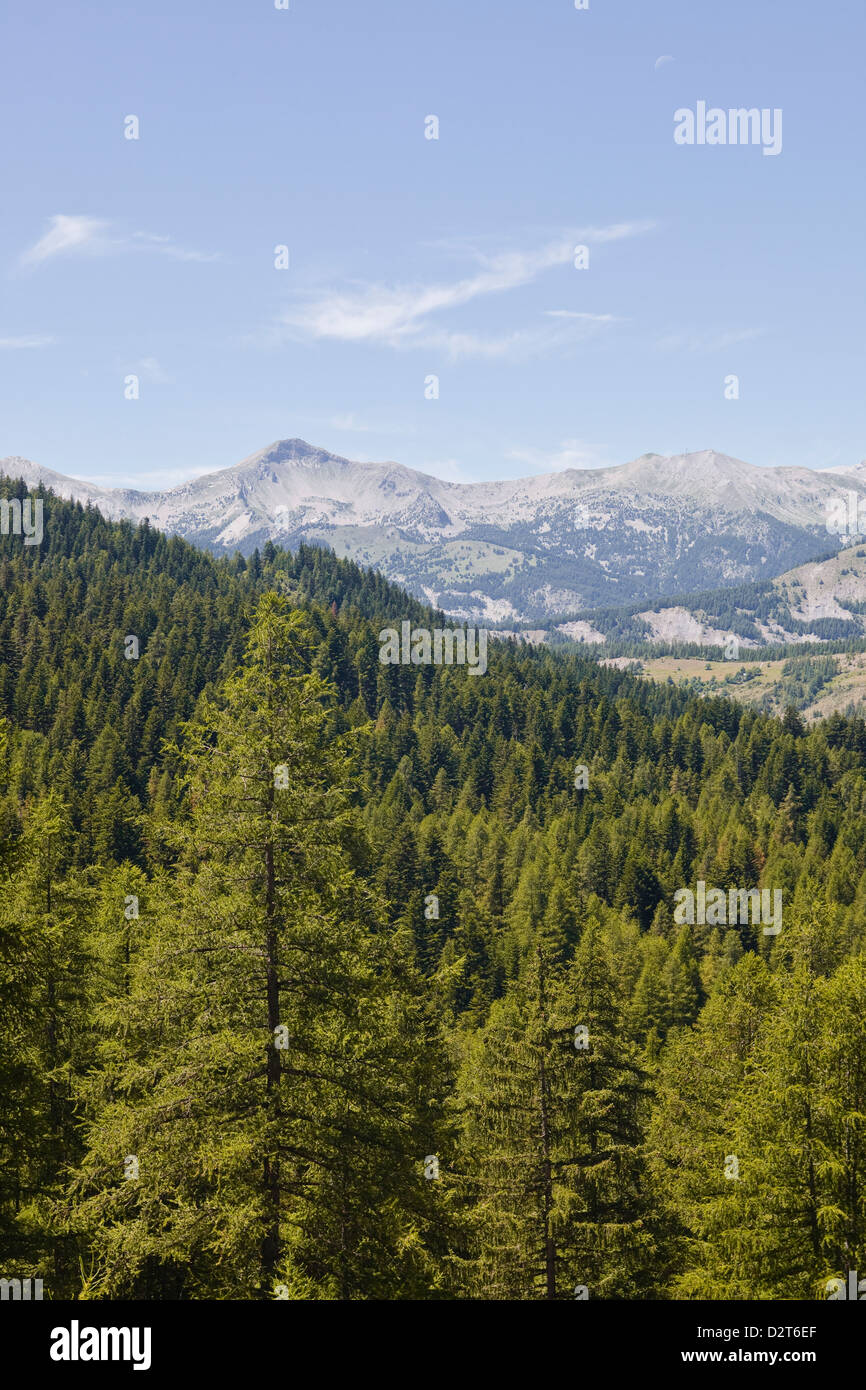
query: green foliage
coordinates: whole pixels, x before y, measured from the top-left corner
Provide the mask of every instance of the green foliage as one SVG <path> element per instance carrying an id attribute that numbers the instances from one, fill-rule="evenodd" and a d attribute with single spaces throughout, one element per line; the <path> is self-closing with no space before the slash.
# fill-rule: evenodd
<path id="1" fill-rule="evenodd" d="M 822 1297 L 825 1280 L 864 1267 L 864 921 L 866 917 L 866 723 L 837 715 L 807 728 L 793 707 L 780 719 L 636 679 L 583 653 L 491 642 L 486 677 L 458 668 L 381 665 L 377 632 L 406 619 L 435 627 L 439 618 L 381 579 L 314 547 L 217 560 L 182 543 L 51 498 L 41 551 L 0 538 L 0 1248 L 3 1267 L 44 1277 L 53 1298 L 570 1298 L 584 1285 L 592 1298 Z M 675 892 L 700 880 L 720 888 L 783 890 L 783 931 L 674 921 Z M 832 671 L 811 655 L 788 672 L 806 691 Z M 139 637 L 138 660 L 125 657 L 128 635 Z"/>

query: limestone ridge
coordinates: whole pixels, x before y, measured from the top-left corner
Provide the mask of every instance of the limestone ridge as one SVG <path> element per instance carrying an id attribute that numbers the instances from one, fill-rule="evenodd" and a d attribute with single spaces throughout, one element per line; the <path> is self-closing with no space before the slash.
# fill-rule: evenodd
<path id="1" fill-rule="evenodd" d="M 772 577 L 834 548 L 825 526 L 827 499 L 853 492 L 866 497 L 866 463 L 832 472 L 797 467 L 763 468 L 708 450 L 671 456 L 649 453 L 622 465 L 471 484 L 449 482 L 395 463 L 357 463 L 295 438 L 278 441 L 234 465 L 159 492 L 103 488 L 67 477 L 21 458 L 0 459 L 0 473 L 50 487 L 60 495 L 93 504 L 110 519 L 142 519 L 214 551 L 250 553 L 268 540 L 291 547 L 303 540 L 330 545 L 337 553 L 378 569 L 416 595 L 467 621 L 533 621 L 607 604 L 626 604 L 663 594 L 692 591 Z"/>

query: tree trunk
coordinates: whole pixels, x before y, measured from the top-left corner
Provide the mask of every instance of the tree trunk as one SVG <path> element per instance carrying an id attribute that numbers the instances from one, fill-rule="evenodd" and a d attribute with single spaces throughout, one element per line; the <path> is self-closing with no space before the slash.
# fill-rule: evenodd
<path id="1" fill-rule="evenodd" d="M 268 1113 L 272 1119 L 278 1117 L 281 1068 L 275 1033 L 281 1021 L 279 1015 L 278 944 L 274 916 L 275 900 L 273 843 L 268 842 L 265 848 L 266 870 L 266 912 L 268 921 L 266 944 L 266 984 L 269 1039 L 268 1043 L 266 1083 Z M 266 1290 L 271 1289 L 280 1254 L 280 1170 L 278 1158 L 266 1156 L 263 1165 L 263 1181 L 267 1213 L 267 1226 L 262 1245 L 263 1284 Z"/>
<path id="2" fill-rule="evenodd" d="M 553 1206 L 553 1190 L 549 1119 L 549 1091 L 544 1060 L 544 1050 L 547 1040 L 547 1030 L 544 964 L 542 950 L 537 948 L 539 975 L 539 1005 L 542 1024 L 541 1050 L 539 1058 L 539 1097 L 541 1126 L 542 1168 L 543 1236 L 545 1271 L 545 1300 L 556 1300 L 556 1246 L 551 1230 L 551 1214 Z"/>

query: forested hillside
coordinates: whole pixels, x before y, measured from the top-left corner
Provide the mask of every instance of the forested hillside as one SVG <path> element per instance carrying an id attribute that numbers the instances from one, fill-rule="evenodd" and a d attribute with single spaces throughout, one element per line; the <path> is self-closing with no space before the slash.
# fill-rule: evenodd
<path id="1" fill-rule="evenodd" d="M 381 578 L 314 547 L 217 560 L 184 543 L 48 497 L 43 545 L 0 536 L 0 872 L 0 1248 L 4 1270 L 41 1277 L 51 1298 L 248 1299 L 825 1298 L 827 1280 L 866 1268 L 866 843 L 866 723 L 837 716 L 807 729 L 793 709 L 780 719 L 603 668 L 585 654 L 491 642 L 488 669 L 380 664 L 380 628 L 443 620 Z M 675 919 L 676 895 L 697 886 L 783 892 L 782 928 Z"/>

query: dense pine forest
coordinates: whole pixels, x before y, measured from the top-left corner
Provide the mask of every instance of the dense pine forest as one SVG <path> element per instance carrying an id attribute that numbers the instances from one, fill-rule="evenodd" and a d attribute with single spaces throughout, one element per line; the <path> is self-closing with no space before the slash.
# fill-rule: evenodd
<path id="1" fill-rule="evenodd" d="M 444 620 L 379 577 L 311 546 L 219 560 L 144 526 L 133 528 L 47 495 L 43 545 L 0 537 L 0 1273 L 43 1278 L 46 1297 L 89 1299 L 825 1299 L 828 1281 L 866 1268 L 866 723 L 837 716 L 807 729 L 793 708 L 781 719 L 636 679 L 582 654 L 492 641 L 486 675 L 455 666 L 381 664 L 379 630 L 407 620 L 432 627 Z M 776 935 L 754 922 L 680 921 L 676 894 L 697 887 L 782 890 L 785 914 Z"/>

